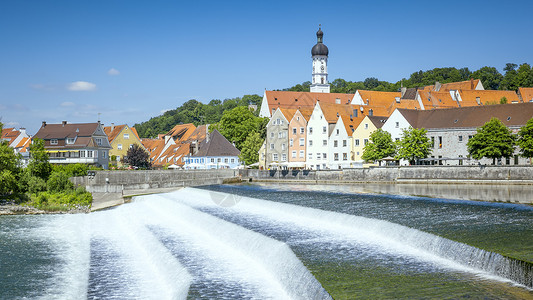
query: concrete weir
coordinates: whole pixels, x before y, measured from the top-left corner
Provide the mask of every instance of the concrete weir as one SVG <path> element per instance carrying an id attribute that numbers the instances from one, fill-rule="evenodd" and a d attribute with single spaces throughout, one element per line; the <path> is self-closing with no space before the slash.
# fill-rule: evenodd
<path id="1" fill-rule="evenodd" d="M 228 182 L 240 182 L 240 177 L 239 170 L 227 169 L 220 169 L 216 170 L 153 170 L 131 171 L 95 171 L 88 176 L 70 178 L 76 186 L 84 186 L 87 190 L 93 194 L 93 203 L 91 211 L 99 210 L 118 205 L 128 201 L 132 196 L 159 193 L 169 192 L 177 190 L 183 187 L 216 184 L 220 184 Z"/>

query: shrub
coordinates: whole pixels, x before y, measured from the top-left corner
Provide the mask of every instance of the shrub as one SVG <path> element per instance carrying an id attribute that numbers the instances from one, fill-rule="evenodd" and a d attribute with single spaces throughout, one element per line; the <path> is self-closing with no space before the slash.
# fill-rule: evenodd
<path id="1" fill-rule="evenodd" d="M 6 194 L 13 193 L 18 188 L 18 184 L 16 179 L 12 172 L 9 170 L 4 170 L 0 172 L 0 194 Z"/>
<path id="2" fill-rule="evenodd" d="M 54 172 L 50 177 L 47 183 L 48 189 L 49 191 L 54 192 L 59 192 L 63 191 L 72 190 L 73 188 L 73 184 L 69 179 L 69 175 L 65 172 Z"/>
<path id="3" fill-rule="evenodd" d="M 47 189 L 47 183 L 41 178 L 36 176 L 32 176 L 28 179 L 27 184 L 27 191 L 33 194 L 33 193 L 37 193 L 48 190 Z"/>

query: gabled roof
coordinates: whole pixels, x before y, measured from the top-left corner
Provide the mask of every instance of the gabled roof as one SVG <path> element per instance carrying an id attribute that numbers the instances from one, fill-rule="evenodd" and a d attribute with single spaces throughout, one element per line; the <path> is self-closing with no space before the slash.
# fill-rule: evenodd
<path id="1" fill-rule="evenodd" d="M 439 92 L 426 90 L 419 90 L 418 93 L 425 110 L 439 108 L 449 108 L 458 107 L 457 101 L 453 99 L 449 91 L 443 91 Z M 466 103 L 462 106 L 473 106 L 471 105 L 465 105 L 470 103 Z"/>
<path id="2" fill-rule="evenodd" d="M 281 91 L 265 91 L 265 93 L 268 104 L 270 110 L 280 108 L 288 108 L 297 109 L 301 107 L 314 107 L 317 100 L 323 103 L 330 103 L 335 104 L 336 102 L 340 102 L 340 104 L 349 104 L 353 98 L 353 94 L 333 93 L 321 93 L 303 92 Z"/>
<path id="3" fill-rule="evenodd" d="M 348 135 L 348 136 L 352 136 L 352 134 L 362 121 L 365 118 L 363 117 L 353 118 L 353 115 L 351 119 L 350 116 L 346 115 L 343 115 L 339 117 L 341 117 L 346 131 Z"/>
<path id="4" fill-rule="evenodd" d="M 399 111 L 414 128 L 438 129 L 439 128 L 477 128 L 482 126 L 493 117 L 495 117 L 502 121 L 507 127 L 517 127 L 525 125 L 529 119 L 533 118 L 533 103 L 520 103 L 516 104 L 508 104 L 488 105 L 469 107 L 429 110 L 413 110 L 399 109 Z"/>
<path id="5" fill-rule="evenodd" d="M 223 136 L 215 129 L 209 136 L 209 142 L 206 138 L 200 145 L 197 153 L 192 156 L 196 157 L 219 156 L 236 156 L 240 155 L 240 151 L 236 148 Z"/>
<path id="6" fill-rule="evenodd" d="M 514 101 L 519 102 L 518 96 L 515 91 L 497 90 L 460 90 L 459 93 L 462 101 L 460 102 L 461 106 L 474 106 L 478 105 L 476 100 L 478 96 L 481 104 L 484 105 L 489 102 L 494 103 L 500 103 L 500 99 L 504 96 L 507 100 L 507 103 L 510 103 Z"/>
<path id="7" fill-rule="evenodd" d="M 280 108 L 281 113 L 283 114 L 289 124 L 292 119 L 297 110 L 298 109 L 290 109 Z"/>
<path id="8" fill-rule="evenodd" d="M 202 141 L 206 138 L 207 126 L 205 125 L 200 125 L 191 133 L 192 134 L 188 137 L 187 142 L 196 141 Z"/>
<path id="9" fill-rule="evenodd" d="M 23 137 L 20 142 L 15 146 L 13 147 L 20 153 L 28 152 L 29 151 L 29 147 L 31 144 L 31 138 L 29 137 Z"/>
<path id="10" fill-rule="evenodd" d="M 92 136 L 97 129 L 100 123 L 72 123 L 50 124 L 44 123 L 34 137 L 45 140 L 54 139 L 60 139 L 80 137 L 88 137 Z"/>
<path id="11" fill-rule="evenodd" d="M 1 139 L 4 139 L 8 141 L 8 144 L 11 144 L 21 133 L 20 131 L 16 130 L 14 129 L 16 128 L 3 128 L 1 134 Z"/>
<path id="12" fill-rule="evenodd" d="M 401 92 L 390 92 L 376 91 L 362 90 L 358 90 L 359 94 L 365 103 L 370 106 L 389 106 L 395 102 L 396 97 L 401 97 Z"/>
<path id="13" fill-rule="evenodd" d="M 368 116 L 369 119 L 375 127 L 379 129 L 380 128 L 382 127 L 388 118 L 389 117 L 377 116 Z"/>
<path id="14" fill-rule="evenodd" d="M 441 84 L 439 91 L 461 90 L 475 90 L 480 80 L 478 79 L 472 79 L 474 80 L 470 80 L 458 82 L 454 82 Z"/>
<path id="15" fill-rule="evenodd" d="M 181 142 L 187 140 L 196 128 L 192 123 L 187 123 L 189 124 L 179 124 L 175 126 L 165 135 L 170 136 L 177 142 Z"/>
<path id="16" fill-rule="evenodd" d="M 124 128 L 127 125 L 119 125 L 115 126 L 106 126 L 104 127 L 104 131 L 108 137 L 109 142 L 112 142 L 120 133 Z"/>
<path id="17" fill-rule="evenodd" d="M 519 88 L 519 93 L 522 99 L 522 102 L 533 102 L 533 87 L 529 87 L 525 88 L 526 87 L 523 87 Z"/>

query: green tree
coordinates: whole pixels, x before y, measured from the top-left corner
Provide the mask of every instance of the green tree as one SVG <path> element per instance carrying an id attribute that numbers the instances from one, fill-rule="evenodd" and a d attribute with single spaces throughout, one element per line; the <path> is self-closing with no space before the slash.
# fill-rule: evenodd
<path id="1" fill-rule="evenodd" d="M 30 161 L 27 168 L 29 169 L 31 175 L 39 177 L 46 181 L 49 177 L 51 173 L 52 168 L 49 162 L 49 157 L 45 150 L 44 145 L 44 140 L 35 138 L 30 146 Z"/>
<path id="2" fill-rule="evenodd" d="M 398 159 L 404 159 L 409 160 L 411 164 L 415 164 L 418 160 L 423 158 L 427 158 L 431 152 L 431 144 L 430 140 L 427 136 L 427 130 L 423 128 L 418 129 L 410 127 L 409 129 L 404 129 L 402 137 L 398 143 L 398 153 L 396 157 Z"/>
<path id="3" fill-rule="evenodd" d="M 49 191 L 52 192 L 59 192 L 71 190 L 73 189 L 73 184 L 69 179 L 69 175 L 65 172 L 54 172 L 50 177 L 47 182 L 47 186 Z"/>
<path id="4" fill-rule="evenodd" d="M 151 163 L 149 159 L 149 153 L 139 145 L 137 144 L 133 144 L 131 148 L 129 148 L 127 152 L 127 156 L 124 159 L 125 163 L 129 164 L 131 166 L 144 169 L 147 169 L 151 168 Z"/>
<path id="5" fill-rule="evenodd" d="M 253 113 L 246 107 L 240 106 L 242 107 L 236 107 L 229 111 L 225 111 L 218 125 L 218 130 L 229 142 L 235 142 L 235 144 L 238 149 L 242 149 L 242 145 L 251 132 L 257 132 L 262 124 L 262 118 L 255 117 Z"/>
<path id="6" fill-rule="evenodd" d="M 518 133 L 517 145 L 520 147 L 520 152 L 523 157 L 527 157 L 529 158 L 533 157 L 533 118 L 527 122 L 525 126 L 522 127 Z"/>
<path id="7" fill-rule="evenodd" d="M 262 139 L 260 133 L 256 132 L 251 132 L 243 143 L 242 146 L 241 153 L 239 157 L 241 161 L 248 165 L 255 163 L 259 161 L 259 150 L 263 143 L 264 139 Z"/>
<path id="8" fill-rule="evenodd" d="M 514 151 L 515 139 L 510 130 L 497 118 L 491 118 L 491 120 L 486 123 L 481 127 L 477 129 L 477 133 L 468 141 L 467 146 L 468 151 L 472 158 L 479 160 L 484 157 L 493 159 L 493 165 L 495 160 L 503 157 L 508 158 L 512 156 Z"/>
<path id="9" fill-rule="evenodd" d="M 373 132 L 370 136 L 370 143 L 364 146 L 362 158 L 366 161 L 376 161 L 389 156 L 394 156 L 396 152 L 396 148 L 394 143 L 389 132 L 385 131 L 380 128 Z"/>
<path id="10" fill-rule="evenodd" d="M 503 79 L 503 76 L 496 68 L 492 67 L 485 66 L 474 72 L 472 74 L 471 78 L 476 79 L 480 79 L 485 89 L 490 90 L 497 90 L 500 86 Z"/>

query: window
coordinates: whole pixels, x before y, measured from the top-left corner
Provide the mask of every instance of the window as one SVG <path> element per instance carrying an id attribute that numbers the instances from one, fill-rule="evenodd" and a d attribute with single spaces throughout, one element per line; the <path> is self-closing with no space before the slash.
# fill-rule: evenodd
<path id="1" fill-rule="evenodd" d="M 317 160 L 321 159 L 321 153 L 317 153 Z"/>
<path id="2" fill-rule="evenodd" d="M 278 161 L 278 154 L 277 153 L 273 153 L 272 156 L 273 161 Z"/>
<path id="3" fill-rule="evenodd" d="M 398 128 L 399 128 L 399 122 L 395 122 L 395 127 Z"/>
<path id="4" fill-rule="evenodd" d="M 129 134 L 128 133 L 124 133 L 123 138 L 125 139 L 129 139 Z"/>
<path id="5" fill-rule="evenodd" d="M 217 162 L 220 163 L 221 162 L 221 158 L 217 158 Z"/>
<path id="6" fill-rule="evenodd" d="M 300 127 L 300 132 L 302 135 L 305 131 L 304 132 L 304 127 Z"/>
<path id="7" fill-rule="evenodd" d="M 299 141 L 299 146 L 304 146 L 305 144 L 305 139 L 304 138 L 300 138 Z"/>
<path id="8" fill-rule="evenodd" d="M 225 158 L 224 162 L 227 163 L 229 162 L 229 159 L 227 158 Z"/>
<path id="9" fill-rule="evenodd" d="M 129 147 L 129 149 L 133 148 L 133 144 L 130 144 Z"/>
<path id="10" fill-rule="evenodd" d="M 368 139 L 364 139 L 364 145 L 366 146 L 368 144 L 369 140 Z"/>
<path id="11" fill-rule="evenodd" d="M 284 153 L 282 155 L 282 161 L 287 161 L 287 155 L 288 154 Z"/>
<path id="12" fill-rule="evenodd" d="M 365 129 L 368 129 L 369 127 L 368 123 L 365 123 Z"/>
<path id="13" fill-rule="evenodd" d="M 431 147 L 434 148 L 435 142 L 435 138 L 433 137 L 431 137 Z"/>
<path id="14" fill-rule="evenodd" d="M 295 128 L 292 128 L 293 132 L 293 134 L 296 134 L 297 132 L 297 128 L 293 127 Z"/>
<path id="15" fill-rule="evenodd" d="M 474 136 L 470 135 L 469 134 L 468 139 L 470 139 Z"/>
<path id="16" fill-rule="evenodd" d="M 310 161 L 313 157 L 312 153 L 308 153 L 308 158 Z"/>
<path id="17" fill-rule="evenodd" d="M 336 135 L 339 135 L 339 131 L 340 133 L 339 129 L 336 129 Z"/>
<path id="18" fill-rule="evenodd" d="M 286 149 L 286 144 L 284 143 L 281 145 L 281 149 L 284 150 Z"/>
<path id="19" fill-rule="evenodd" d="M 323 140 L 323 146 L 327 146 L 327 140 Z"/>
<path id="20" fill-rule="evenodd" d="M 57 145 L 58 144 L 58 140 L 56 139 L 51 139 L 50 142 L 51 145 Z"/>
<path id="21" fill-rule="evenodd" d="M 296 152 L 294 149 L 292 152 L 292 158 L 296 158 Z"/>
<path id="22" fill-rule="evenodd" d="M 118 150 L 122 150 L 122 144 L 117 144 L 117 148 Z"/>
<path id="23" fill-rule="evenodd" d="M 281 119 L 277 118 L 279 119 L 277 119 L 275 124 L 280 125 L 281 123 Z"/>
<path id="24" fill-rule="evenodd" d="M 355 146 L 359 146 L 360 144 L 360 140 L 359 139 L 355 139 Z"/>
<path id="25" fill-rule="evenodd" d="M 86 152 L 84 151 L 79 151 L 79 157 L 83 157 L 82 158 L 86 156 Z M 118 159 L 118 156 L 117 157 Z"/>
<path id="26" fill-rule="evenodd" d="M 102 144 L 102 139 L 100 138 L 95 138 L 96 144 L 99 146 L 103 145 Z"/>
<path id="27" fill-rule="evenodd" d="M 440 136 L 438 137 L 439 143 L 439 148 L 442 148 L 442 143 L 443 139 L 442 141 L 442 136 Z"/>
<path id="28" fill-rule="evenodd" d="M 304 150 L 300 150 L 299 152 L 299 156 L 300 158 L 304 158 Z"/>
<path id="29" fill-rule="evenodd" d="M 283 132 L 278 132 L 278 138 L 283 138 Z"/>
<path id="30" fill-rule="evenodd" d="M 214 163 L 216 161 L 214 160 L 216 159 L 212 158 L 210 159 L 211 163 Z"/>
<path id="31" fill-rule="evenodd" d="M 334 147 L 338 147 L 338 142 L 336 139 L 334 142 Z"/>
<path id="32" fill-rule="evenodd" d="M 369 116 L 373 116 L 373 109 L 370 109 L 369 112 Z"/>
<path id="33" fill-rule="evenodd" d="M 327 133 L 327 127 L 325 126 L 323 126 L 323 131 L 321 132 L 326 133 Z"/>
<path id="34" fill-rule="evenodd" d="M 270 149 L 274 149 L 274 145 L 272 142 L 270 145 Z"/>
<path id="35" fill-rule="evenodd" d="M 235 159 L 233 157 L 231 160 L 231 163 L 234 163 L 235 161 Z"/>
<path id="36" fill-rule="evenodd" d="M 337 161 L 339 160 L 339 156 L 338 153 L 334 153 L 334 160 Z"/>
<path id="37" fill-rule="evenodd" d="M 459 142 L 462 142 L 463 140 L 463 136 L 459 136 L 458 138 Z"/>
<path id="38" fill-rule="evenodd" d="M 271 138 L 274 138 L 274 132 L 271 132 L 270 135 Z"/>
<path id="39" fill-rule="evenodd" d="M 347 159 L 347 153 L 343 153 L 343 160 L 346 161 Z"/>
<path id="40" fill-rule="evenodd" d="M 309 127 L 309 134 L 311 135 L 313 132 L 313 128 L 311 127 Z"/>
<path id="41" fill-rule="evenodd" d="M 309 146 L 313 146 L 313 141 L 311 140 L 309 140 Z"/>
<path id="42" fill-rule="evenodd" d="M 92 158 L 93 156 L 93 151 L 89 150 L 88 152 L 87 150 L 87 157 Z"/>
<path id="43" fill-rule="evenodd" d="M 105 160 L 106 156 L 106 152 L 104 151 L 102 151 L 102 158 L 104 158 Z"/>
<path id="44" fill-rule="evenodd" d="M 346 147 L 347 145 L 347 141 L 345 140 L 343 140 L 343 147 Z"/>
<path id="45" fill-rule="evenodd" d="M 116 158 L 117 162 L 120 162 L 121 158 L 120 155 L 117 155 Z"/>
<path id="46" fill-rule="evenodd" d="M 293 140 L 291 137 L 289 147 L 293 147 Z"/>
<path id="47" fill-rule="evenodd" d="M 67 144 L 74 144 L 75 140 L 74 138 L 67 138 Z"/>
<path id="48" fill-rule="evenodd" d="M 322 153 L 324 154 L 322 155 L 325 160 L 327 157 L 326 153 Z"/>

